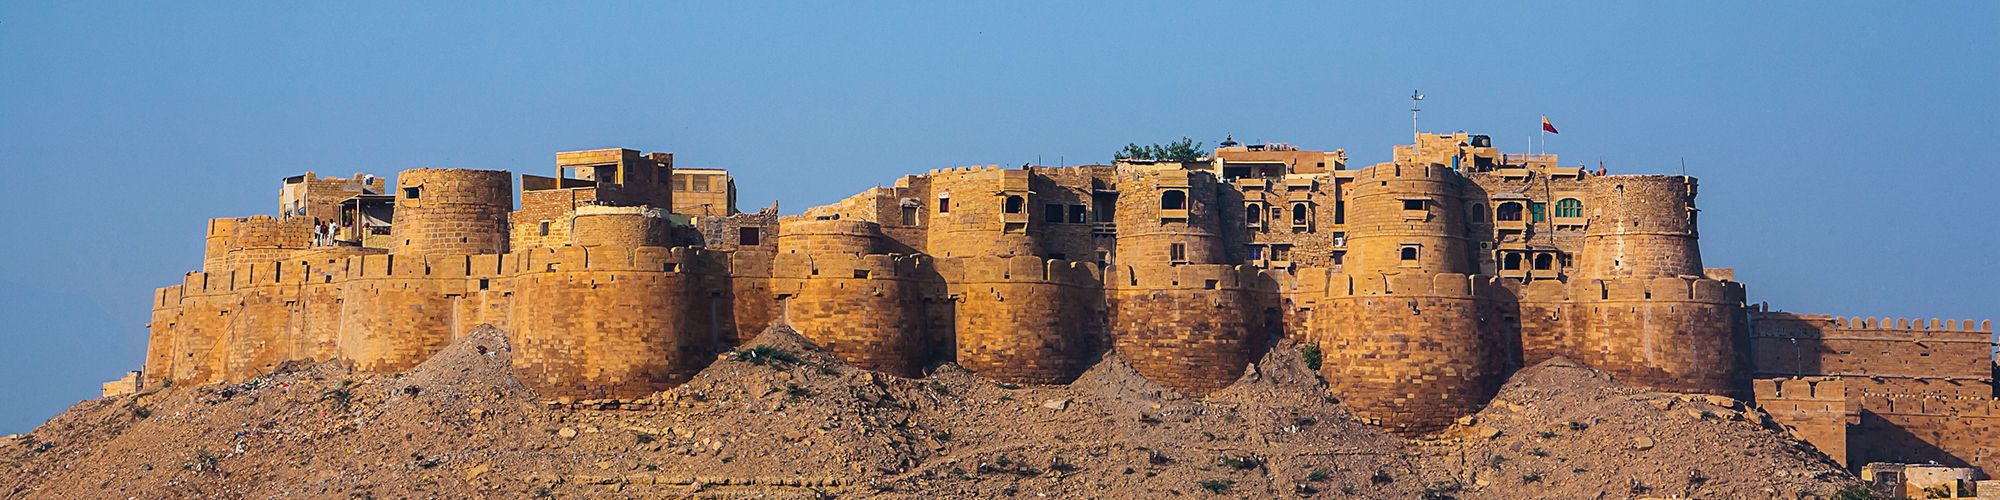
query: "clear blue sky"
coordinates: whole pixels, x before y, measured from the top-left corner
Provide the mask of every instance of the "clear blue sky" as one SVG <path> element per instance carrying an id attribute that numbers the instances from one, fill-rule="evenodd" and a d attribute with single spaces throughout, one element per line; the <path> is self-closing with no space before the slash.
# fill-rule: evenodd
<path id="1" fill-rule="evenodd" d="M 1648 11 L 1598 2 L 1492 7 L 1436 1 L 1396 11 L 1310 4 L 1240 10 L 1210 3 L 1157 6 L 1086 2 L 767 5 L 727 11 L 697 5 L 522 3 L 512 5 L 214 2 L 193 5 L 0 2 L 0 165 L 12 185 L 0 204 L 0 432 L 22 432 L 75 401 L 95 396 L 97 384 L 141 364 L 150 291 L 199 266 L 206 218 L 274 213 L 279 179 L 299 172 L 388 174 L 419 166 L 546 171 L 556 150 L 619 147 L 675 152 L 681 165 L 733 168 L 746 210 L 778 201 L 788 214 L 929 168 L 953 165 L 1104 162 L 1119 145 L 1192 137 L 1212 145 L 1224 136 L 1348 150 L 1358 166 L 1380 161 L 1409 138 L 1408 93 L 1424 90 L 1426 130 L 1485 132 L 1519 152 L 1546 113 L 1563 132 L 1548 143 L 1566 162 L 1607 163 L 1614 172 L 1677 173 L 1681 158 L 1701 181 L 1706 263 L 1737 268 L 1755 299 L 1795 311 L 1962 318 L 1999 316 L 1996 126 L 2000 106 L 2000 5 L 1992 2 L 1712 4 Z"/>

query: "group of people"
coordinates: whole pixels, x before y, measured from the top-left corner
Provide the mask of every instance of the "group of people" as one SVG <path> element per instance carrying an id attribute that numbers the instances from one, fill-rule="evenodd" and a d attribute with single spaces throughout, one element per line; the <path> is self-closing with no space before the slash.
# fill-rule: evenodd
<path id="1" fill-rule="evenodd" d="M 314 226 L 314 237 L 313 242 L 314 246 L 330 246 L 337 243 L 338 226 L 333 221 L 315 221 Z"/>

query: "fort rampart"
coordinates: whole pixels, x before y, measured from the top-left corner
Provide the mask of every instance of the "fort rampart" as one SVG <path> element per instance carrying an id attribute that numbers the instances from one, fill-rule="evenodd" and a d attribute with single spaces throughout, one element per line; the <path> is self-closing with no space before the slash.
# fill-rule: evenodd
<path id="1" fill-rule="evenodd" d="M 413 367 L 478 324 L 507 330 L 520 379 L 546 397 L 634 398 L 673 387 L 771 325 L 786 324 L 857 367 L 914 377 L 952 361 L 995 381 L 1046 384 L 1070 383 L 1106 353 L 1114 353 L 1147 378 L 1188 395 L 1206 395 L 1231 384 L 1277 340 L 1290 338 L 1320 349 L 1327 386 L 1367 422 L 1404 435 L 1431 433 L 1484 406 L 1514 369 L 1562 356 L 1627 383 L 1656 390 L 1752 397 L 1806 439 L 1844 460 L 1930 459 L 2000 467 L 1990 430 L 1996 412 L 1991 323 L 1844 318 L 1753 309 L 1731 269 L 1706 269 L 1699 251 L 1694 179 L 1683 176 L 1604 176 L 1547 164 L 1497 165 L 1491 157 L 1442 164 L 1400 160 L 1354 171 L 1269 172 L 1270 165 L 1122 160 L 1115 165 L 1005 169 L 992 166 L 931 170 L 792 217 L 719 210 L 696 215 L 670 213 L 671 155 L 623 150 L 559 153 L 558 177 L 522 176 L 516 211 L 513 176 L 499 171 L 418 168 L 399 175 L 390 194 L 373 178 L 303 184 L 283 202 L 322 215 L 393 199 L 393 224 L 344 227 L 345 235 L 372 229 L 378 240 L 331 241 L 312 217 L 247 217 L 210 220 L 202 269 L 154 293 L 145 371 L 130 386 L 235 382 L 259 376 L 290 360 L 342 360 L 361 372 L 393 372 Z"/>

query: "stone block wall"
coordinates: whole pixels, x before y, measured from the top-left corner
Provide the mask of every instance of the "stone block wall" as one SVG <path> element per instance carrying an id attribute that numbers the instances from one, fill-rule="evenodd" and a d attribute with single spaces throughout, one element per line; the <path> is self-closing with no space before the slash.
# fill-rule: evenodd
<path id="1" fill-rule="evenodd" d="M 1348 238 L 1347 257 L 1341 269 L 1348 274 L 1427 273 L 1467 273 L 1476 269 L 1466 228 L 1463 203 L 1465 180 L 1455 171 L 1447 167 L 1385 164 L 1357 172 L 1346 197 Z M 1405 249 L 1413 250 L 1414 258 L 1405 258 Z"/>
<path id="2" fill-rule="evenodd" d="M 1020 383 L 1066 383 L 1073 380 L 1092 364 L 1104 345 L 1105 305 L 1098 270 L 1093 264 L 1043 259 L 1034 256 L 943 258 L 938 265 L 951 297 L 956 362 L 977 373 L 997 380 Z"/>
<path id="3" fill-rule="evenodd" d="M 459 255 L 507 252 L 509 213 L 513 206 L 512 175 L 505 171 L 454 169 L 413 169 L 398 173 L 394 217 L 391 228 L 390 253 L 418 255 Z"/>
<path id="4" fill-rule="evenodd" d="M 1608 373 L 1625 383 L 1657 390 L 1742 396 L 1746 380 L 1741 356 L 1745 330 L 1742 305 L 1744 291 L 1740 284 L 1706 279 L 1656 278 L 1578 282 L 1572 284 L 1571 323 L 1561 352 L 1575 360 Z"/>
<path id="5" fill-rule="evenodd" d="M 2000 401 L 1992 398 L 1955 398 L 1930 395 L 1903 395 L 1865 394 L 1853 395 L 1849 398 L 1858 399 L 1859 422 L 1850 427 L 1848 451 L 1851 465 L 1876 462 L 1917 463 L 1936 462 L 1946 466 L 1977 467 L 1985 471 L 2000 470 Z"/>
<path id="6" fill-rule="evenodd" d="M 933 350 L 923 313 L 928 297 L 942 287 L 925 258 L 887 255 L 780 253 L 770 292 L 779 297 L 784 321 L 795 330 L 849 363 L 868 369 L 904 376 L 918 376 Z"/>
<path id="7" fill-rule="evenodd" d="M 1277 281 L 1257 268 L 1230 265 L 1140 266 L 1118 265 L 1104 274 L 1111 314 L 1111 336 L 1118 355 L 1148 379 L 1186 393 L 1201 396 L 1234 383 L 1284 326 Z"/>
<path id="8" fill-rule="evenodd" d="M 279 219 L 269 216 L 210 219 L 207 227 L 203 272 L 225 272 L 233 266 L 244 263 L 281 260 L 312 245 L 312 227 L 310 219 L 298 218 Z"/>
<path id="9" fill-rule="evenodd" d="M 572 246 L 634 248 L 645 246 L 672 247 L 672 224 L 665 210 L 653 207 L 583 206 L 576 209 L 570 233 Z"/>
<path id="10" fill-rule="evenodd" d="M 518 272 L 511 278 L 515 319 L 510 338 L 514 345 L 513 366 L 523 382 L 546 396 L 637 398 L 680 385 L 711 360 L 736 333 L 721 322 L 726 305 L 712 300 L 709 292 L 727 284 L 726 275 L 699 249 L 652 247 L 620 248 L 567 247 L 553 252 L 536 252 L 520 259 Z"/>
<path id="11" fill-rule="evenodd" d="M 1758 377 L 1833 376 L 1850 377 L 1849 385 L 1861 392 L 1904 394 L 1936 394 L 1957 397 L 1993 397 L 1992 323 L 1914 318 L 1848 318 L 1823 315 L 1756 310 L 1748 313 L 1751 326 L 1749 367 Z"/>
<path id="12" fill-rule="evenodd" d="M 1029 229 L 1034 223 L 1035 198 L 1030 192 L 1030 172 L 989 166 L 938 170 L 928 174 L 932 199 L 925 201 L 931 208 L 925 247 L 928 254 L 942 258 L 981 256 L 1032 256 L 1041 254 L 1038 235 Z M 1017 198 L 1018 212 L 1007 211 L 1010 198 Z M 940 203 L 948 204 L 948 209 L 940 210 Z"/>
<path id="13" fill-rule="evenodd" d="M 1754 401 L 1796 437 L 1809 443 L 1843 466 L 1852 466 L 1848 453 L 1849 427 L 1859 423 L 1859 417 L 1849 403 L 1847 386 L 1843 380 L 1833 377 L 1756 379 L 1753 383 Z"/>
<path id="14" fill-rule="evenodd" d="M 1595 178 L 1585 184 L 1585 213 L 1588 220 L 1576 274 L 1586 279 L 1607 279 L 1635 277 L 1703 276 L 1703 266 L 1699 251 L 1695 204 L 1696 182 L 1693 177 L 1654 175 L 1618 175 Z"/>
<path id="15" fill-rule="evenodd" d="M 570 234 L 576 207 L 598 204 L 596 188 L 561 188 L 554 189 L 524 190 L 521 194 L 521 209 L 509 213 L 509 249 L 516 251 L 567 244 L 572 241 Z"/>
<path id="16" fill-rule="evenodd" d="M 1231 261 L 1224 227 L 1242 229 L 1239 217 L 1225 225 L 1224 207 L 1218 200 L 1218 182 L 1210 172 L 1155 167 L 1120 170 L 1116 179 L 1118 192 L 1115 213 L 1117 235 L 1113 263 L 1118 265 L 1147 266 L 1173 263 L 1210 264 L 1240 262 L 1240 258 Z M 1240 215 L 1242 198 L 1238 195 L 1228 209 Z M 1178 257 L 1173 253 L 1176 246 L 1181 249 Z"/>
<path id="17" fill-rule="evenodd" d="M 1454 274 L 1418 275 L 1375 275 L 1335 275 L 1330 277 L 1325 310 L 1319 313 L 1312 327 L 1324 357 L 1322 370 L 1331 388 L 1362 420 L 1396 433 L 1408 435 L 1429 433 L 1444 428 L 1456 418 L 1476 412 L 1490 400 L 1511 368 L 1505 334 L 1494 297 L 1504 294 L 1489 276 Z"/>
<path id="18" fill-rule="evenodd" d="M 779 219 L 776 238 L 777 252 L 784 254 L 825 255 L 837 254 L 860 255 L 878 253 L 882 236 L 880 225 L 872 222 L 838 219 L 823 220 L 798 217 L 784 217 Z"/>

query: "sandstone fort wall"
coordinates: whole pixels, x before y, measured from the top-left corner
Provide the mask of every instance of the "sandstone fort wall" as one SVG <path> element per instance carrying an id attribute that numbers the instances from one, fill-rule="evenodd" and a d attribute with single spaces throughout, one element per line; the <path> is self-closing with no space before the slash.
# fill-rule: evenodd
<path id="1" fill-rule="evenodd" d="M 523 176 L 522 208 L 512 212 L 513 179 L 500 171 L 416 169 L 398 175 L 388 250 L 317 239 L 309 217 L 247 217 L 210 220 L 202 269 L 153 294 L 146 369 L 126 387 L 247 381 L 289 360 L 344 360 L 363 373 L 395 372 L 418 364 L 477 324 L 492 324 L 509 332 L 520 379 L 545 397 L 637 398 L 681 384 L 721 353 L 782 322 L 859 367 L 909 377 L 948 361 L 1000 382 L 1060 384 L 1072 381 L 1106 352 L 1114 352 L 1146 378 L 1189 395 L 1208 394 L 1233 382 L 1281 336 L 1317 345 L 1328 386 L 1365 421 L 1403 435 L 1431 433 L 1487 404 L 1503 379 L 1521 366 L 1563 356 L 1641 388 L 1753 397 L 1795 432 L 1844 461 L 1918 460 L 1997 466 L 1991 323 L 1844 318 L 1747 308 L 1745 290 L 1728 269 L 1705 269 L 1699 252 L 1694 179 L 1682 176 L 1601 176 L 1544 162 L 1468 172 L 1438 164 L 1388 163 L 1365 169 L 1238 177 L 1208 163 L 1121 161 L 1115 166 L 941 169 L 780 219 L 775 206 L 753 214 L 685 216 L 669 213 L 671 156 L 616 149 L 559 153 L 559 177 Z M 335 186 L 306 179 L 280 198 L 317 214 L 359 179 Z M 1516 212 L 1499 221 L 1499 203 Z"/>
<path id="2" fill-rule="evenodd" d="M 1279 306 L 1279 283 L 1261 270 L 1240 265 L 1194 265 L 1176 266 L 1154 265 L 1143 266 L 1119 265 L 1104 273 L 1111 316 L 1111 337 L 1117 353 L 1138 372 L 1163 385 L 1192 394 L 1206 394 L 1233 383 L 1276 335 L 1282 335 L 1284 321 Z"/>
<path id="3" fill-rule="evenodd" d="M 940 260 L 939 268 L 955 308 L 952 312 L 956 361 L 976 373 L 1003 381 L 1023 383 L 1069 383 L 1089 366 L 1103 347 L 1105 321 L 1104 294 L 1095 265 L 1027 256 L 1006 257 L 974 257 Z"/>
<path id="4" fill-rule="evenodd" d="M 1329 279 L 1325 309 L 1319 313 L 1312 327 L 1324 357 L 1323 370 L 1330 387 L 1362 420 L 1401 434 L 1421 434 L 1441 429 L 1458 417 L 1478 411 L 1497 391 L 1508 370 L 1508 347 L 1494 298 L 1504 294 L 1489 276 L 1449 274 L 1335 275 Z"/>

